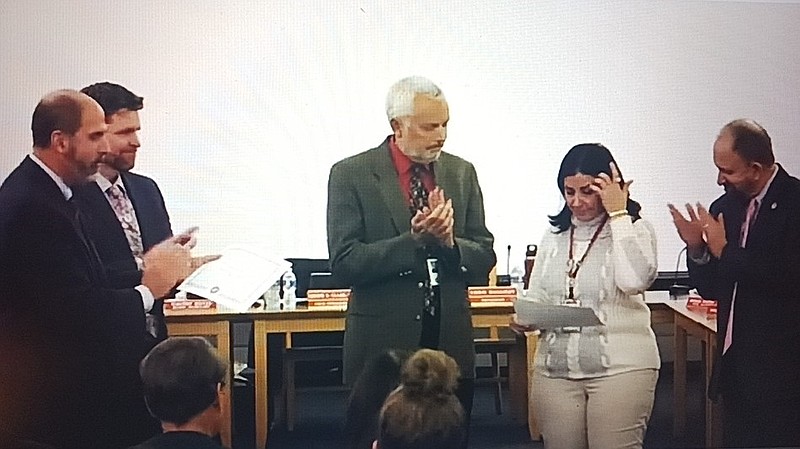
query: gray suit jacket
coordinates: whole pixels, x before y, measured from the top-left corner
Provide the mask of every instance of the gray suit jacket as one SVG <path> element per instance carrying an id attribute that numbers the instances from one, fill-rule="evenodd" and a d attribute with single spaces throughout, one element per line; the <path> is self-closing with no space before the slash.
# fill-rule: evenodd
<path id="1" fill-rule="evenodd" d="M 332 168 L 329 176 L 327 218 L 328 244 L 332 272 L 342 281 L 352 286 L 353 294 L 348 307 L 344 345 L 344 375 L 346 383 L 352 384 L 367 361 L 387 349 L 414 349 L 418 347 L 422 328 L 421 319 L 424 298 L 419 283 L 427 278 L 426 250 L 411 237 L 408 200 L 401 190 L 391 157 L 387 138 L 380 146 L 338 162 Z M 466 295 L 467 285 L 486 285 L 488 273 L 496 261 L 492 234 L 486 229 L 482 194 L 473 165 L 459 157 L 443 152 L 434 166 L 436 182 L 453 201 L 456 250 L 440 249 L 441 321 L 440 347 L 457 361 L 465 378 L 474 378 L 474 353 L 470 310 Z"/>

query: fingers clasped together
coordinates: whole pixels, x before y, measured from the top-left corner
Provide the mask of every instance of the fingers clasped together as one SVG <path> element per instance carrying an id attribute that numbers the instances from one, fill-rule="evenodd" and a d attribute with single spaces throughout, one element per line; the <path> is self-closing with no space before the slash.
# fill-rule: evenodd
<path id="1" fill-rule="evenodd" d="M 445 195 L 443 189 L 437 187 L 428 195 L 428 206 L 414 215 L 411 220 L 411 231 L 412 235 L 427 244 L 437 244 L 451 248 L 454 246 L 454 215 L 452 199 L 445 199 Z"/>

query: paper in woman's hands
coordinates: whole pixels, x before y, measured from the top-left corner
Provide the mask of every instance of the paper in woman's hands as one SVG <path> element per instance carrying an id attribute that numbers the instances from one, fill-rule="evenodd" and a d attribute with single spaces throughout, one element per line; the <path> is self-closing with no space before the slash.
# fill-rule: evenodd
<path id="1" fill-rule="evenodd" d="M 210 300 L 239 312 L 245 311 L 282 275 L 292 266 L 289 262 L 256 249 L 237 247 L 232 247 L 222 251 L 220 258 L 202 265 L 188 277 L 177 289 L 188 292 Z"/>
<path id="2" fill-rule="evenodd" d="M 565 327 L 574 327 L 595 326 L 603 324 L 591 308 L 546 304 L 522 299 L 518 299 L 515 303 L 516 321 L 520 324 L 528 326 L 532 326 L 538 329 L 551 329 Z"/>

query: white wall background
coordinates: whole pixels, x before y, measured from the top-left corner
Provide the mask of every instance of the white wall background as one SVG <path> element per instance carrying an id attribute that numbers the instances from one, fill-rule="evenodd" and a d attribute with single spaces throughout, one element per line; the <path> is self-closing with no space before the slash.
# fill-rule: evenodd
<path id="1" fill-rule="evenodd" d="M 224 1 L 205 0 L 114 2 L 95 0 L 0 2 L 0 128 L 4 147 L 0 156 L 0 179 L 4 178 L 30 149 L 30 115 L 42 94 L 63 87 L 79 88 L 104 79 L 122 84 L 145 98 L 137 171 L 155 178 L 163 190 L 176 232 L 191 225 L 201 226 L 199 252 L 212 252 L 235 243 L 262 242 L 283 257 L 327 257 L 325 219 L 327 173 L 333 162 L 379 144 L 389 130 L 382 107 L 389 84 L 406 75 L 419 74 L 433 79 L 445 90 L 452 111 L 447 150 L 475 163 L 485 195 L 488 226 L 496 235 L 501 272 L 505 271 L 506 244 L 513 245 L 512 260 L 521 260 L 525 243 L 537 243 L 547 227 L 546 216 L 561 208 L 554 180 L 562 155 L 575 143 L 600 141 L 611 148 L 626 176 L 635 180 L 631 191 L 658 232 L 661 271 L 673 270 L 681 246 L 664 205 L 668 202 L 709 202 L 720 194 L 710 149 L 719 127 L 734 118 L 753 117 L 771 132 L 777 157 L 791 173 L 800 174 L 798 88 L 800 84 L 800 6 L 797 2 L 440 0 Z"/>

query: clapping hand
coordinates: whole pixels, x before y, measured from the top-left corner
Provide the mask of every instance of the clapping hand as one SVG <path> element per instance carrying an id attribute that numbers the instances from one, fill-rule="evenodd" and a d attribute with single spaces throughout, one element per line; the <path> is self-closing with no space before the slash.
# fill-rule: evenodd
<path id="1" fill-rule="evenodd" d="M 454 213 L 451 199 L 446 199 L 442 188 L 436 187 L 433 191 L 429 193 L 428 202 L 429 206 L 424 208 L 422 211 L 417 211 L 411 220 L 411 234 L 428 245 L 435 243 L 451 248 L 454 246 L 454 234 L 453 230 L 454 220 Z"/>
<path id="2" fill-rule="evenodd" d="M 700 257 L 707 243 L 708 249 L 714 257 L 720 257 L 722 250 L 727 242 L 725 233 L 724 218 L 721 213 L 718 219 L 714 217 L 700 204 L 696 204 L 697 212 L 688 202 L 685 206 L 689 217 L 688 220 L 672 203 L 668 205 L 673 221 L 681 239 L 685 242 L 690 256 L 695 257 Z"/>

